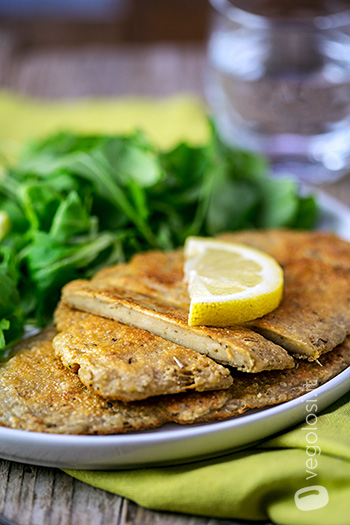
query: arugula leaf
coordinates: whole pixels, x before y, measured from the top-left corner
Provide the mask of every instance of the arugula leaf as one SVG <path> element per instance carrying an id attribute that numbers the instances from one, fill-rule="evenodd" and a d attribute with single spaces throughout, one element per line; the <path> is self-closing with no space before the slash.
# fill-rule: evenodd
<path id="1" fill-rule="evenodd" d="M 28 223 L 23 212 L 19 206 L 15 201 L 10 198 L 0 196 L 0 210 L 3 215 L 3 219 L 8 223 L 0 227 L 0 241 L 4 238 L 7 233 L 12 229 L 17 232 L 25 232 L 28 227 Z"/>
<path id="2" fill-rule="evenodd" d="M 159 181 L 163 175 L 162 169 L 158 157 L 158 152 L 148 141 L 142 133 L 138 132 L 128 138 L 122 137 L 108 139 L 100 145 L 99 149 L 104 157 L 109 166 L 113 168 L 115 181 L 126 186 L 129 182 L 134 182 L 140 187 L 150 187 Z"/>
<path id="3" fill-rule="evenodd" d="M 13 252 L 9 248 L 2 246 L 0 249 L 0 272 L 1 277 L 0 282 L 1 289 L 0 298 L 0 318 L 5 317 L 13 312 L 20 301 L 19 294 L 17 288 L 17 283 L 18 275 L 16 267 L 15 258 Z"/>
<path id="4" fill-rule="evenodd" d="M 37 313 L 39 320 L 46 320 L 50 318 L 53 309 L 59 299 L 61 287 L 67 282 L 83 276 L 86 270 L 98 265 L 100 261 L 107 258 L 115 248 L 118 240 L 115 234 L 107 232 L 99 235 L 94 238 L 84 237 L 77 239 L 75 243 L 65 244 L 60 243 L 47 232 L 36 232 L 31 243 L 27 248 L 24 260 L 26 264 L 28 275 L 38 302 Z"/>
<path id="5" fill-rule="evenodd" d="M 0 349 L 14 342 L 22 333 L 24 322 L 30 320 L 44 325 L 50 318 L 64 284 L 72 279 L 89 276 L 105 266 L 126 260 L 136 252 L 153 248 L 167 250 L 182 245 L 188 235 L 214 235 L 225 230 L 275 227 L 312 228 L 317 217 L 317 204 L 312 196 L 299 196 L 297 183 L 290 179 L 277 179 L 270 176 L 265 159 L 258 155 L 232 148 L 222 142 L 211 122 L 212 136 L 206 144 L 199 146 L 181 143 L 166 151 L 160 151 L 140 132 L 122 136 L 96 135 L 87 136 L 64 132 L 27 144 L 18 163 L 2 172 L 0 190 L 0 215 L 2 222 L 0 252 Z"/>
<path id="6" fill-rule="evenodd" d="M 128 196 L 127 188 L 121 185 L 116 182 L 116 173 L 114 168 L 104 156 L 100 150 L 92 151 L 89 155 L 84 153 L 76 157 L 74 164 L 72 166 L 73 171 L 79 176 L 85 178 L 91 182 L 97 195 L 110 202 L 127 217 L 129 221 L 135 225 L 148 244 L 156 247 L 156 243 L 152 231 L 147 223 L 138 213 L 137 209 Z"/>
<path id="7" fill-rule="evenodd" d="M 18 275 L 15 262 L 15 257 L 9 248 L 4 247 L 0 247 L 0 351 L 2 351 L 5 347 L 18 339 L 22 335 L 24 327 L 24 316 L 21 307 L 21 299 L 17 288 L 18 280 Z"/>
<path id="8" fill-rule="evenodd" d="M 271 227 L 275 228 L 288 225 L 292 222 L 297 212 L 298 206 L 297 183 L 291 179 L 278 179 L 266 178 L 259 184 L 259 188 L 261 197 L 258 217 L 257 218 L 257 226 L 263 228 L 267 228 Z"/>
<path id="9" fill-rule="evenodd" d="M 5 319 L 1 319 L 0 322 L 0 351 L 4 349 L 5 349 L 6 345 L 5 334 L 4 336 L 4 331 L 8 330 L 10 326 L 10 324 L 9 320 Z"/>
<path id="10" fill-rule="evenodd" d="M 60 203 L 60 195 L 48 186 L 44 186 L 39 183 L 25 183 L 19 188 L 21 189 L 20 194 L 21 204 L 27 219 L 30 224 L 32 229 L 39 230 L 48 231 L 54 216 Z"/>
<path id="11" fill-rule="evenodd" d="M 229 180 L 225 172 L 215 182 L 215 186 L 212 193 L 206 220 L 206 226 L 208 234 L 212 235 L 225 230 L 235 230 L 246 227 L 254 227 L 254 217 L 259 206 L 260 196 L 257 188 L 245 180 Z"/>
<path id="12" fill-rule="evenodd" d="M 61 202 L 54 215 L 51 221 L 50 236 L 57 241 L 64 244 L 69 241 L 72 237 L 86 233 L 97 229 L 97 218 L 89 215 L 89 210 L 84 205 L 79 196 L 75 191 L 71 191 L 65 200 Z"/>
<path id="13" fill-rule="evenodd" d="M 300 197 L 298 201 L 298 206 L 294 218 L 292 222 L 292 227 L 296 229 L 312 229 L 315 225 L 316 220 L 319 215 L 319 210 L 315 199 L 311 196 L 306 196 L 304 197 Z"/>

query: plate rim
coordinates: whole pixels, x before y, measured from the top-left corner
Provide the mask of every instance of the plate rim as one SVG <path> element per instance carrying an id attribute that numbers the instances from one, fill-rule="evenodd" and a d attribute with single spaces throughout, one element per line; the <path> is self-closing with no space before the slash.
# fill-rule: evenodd
<path id="1" fill-rule="evenodd" d="M 320 402 L 317 413 L 341 397 L 349 388 L 345 389 L 347 381 L 350 377 L 350 366 L 322 385 L 292 400 L 247 413 L 220 421 L 185 425 L 169 424 L 155 429 L 131 432 L 123 434 L 97 435 L 73 435 L 53 433 L 36 432 L 5 427 L 0 426 L 0 457 L 16 461 L 44 466 L 54 466 L 60 468 L 66 468 L 66 462 L 42 460 L 31 453 L 26 459 L 16 452 L 11 453 L 11 442 L 14 450 L 20 445 L 45 446 L 49 449 L 58 444 L 60 449 L 67 447 L 73 448 L 73 453 L 83 446 L 88 450 L 102 447 L 105 450 L 132 447 L 143 446 L 149 451 L 149 446 L 170 445 L 175 441 L 178 443 L 185 442 L 189 439 L 200 439 L 207 438 L 213 435 L 224 435 L 235 430 L 249 427 L 262 421 L 271 421 L 297 410 L 309 399 L 317 395 Z M 335 233 L 350 241 L 350 208 L 334 197 L 319 189 L 309 188 L 308 193 L 316 194 L 322 213 L 332 215 L 339 223 L 340 229 L 335 229 Z M 132 460 L 120 463 L 114 459 L 110 468 L 136 468 Z M 91 469 L 100 468 L 92 465 L 82 459 L 81 464 L 75 465 L 74 468 Z M 300 416 L 288 425 L 283 424 L 279 431 L 286 431 L 302 420 Z M 254 438 L 242 444 L 244 448 L 248 448 L 256 442 Z M 149 466 L 157 464 L 155 460 L 149 461 L 145 457 L 144 466 Z M 10 454 L 4 453 L 1 443 L 5 440 Z M 218 450 L 216 455 L 228 453 L 229 449 L 225 448 Z M 265 434 L 260 440 L 273 436 L 275 432 Z M 193 456 L 192 461 L 198 461 L 201 457 Z M 326 397 L 332 397 L 331 402 L 327 401 Z M 101 464 L 101 468 L 105 468 L 105 463 Z M 209 457 L 215 457 L 214 453 Z M 182 462 L 178 459 L 177 464 Z M 119 459 L 124 455 L 120 454 Z"/>
<path id="2" fill-rule="evenodd" d="M 215 432 L 217 426 L 221 430 L 231 429 L 231 427 L 242 426 L 247 423 L 252 423 L 256 420 L 267 418 L 266 414 L 273 416 L 280 412 L 284 412 L 297 406 L 316 396 L 320 397 L 340 384 L 350 379 L 350 365 L 337 375 L 323 384 L 296 398 L 274 405 L 248 413 L 244 413 L 239 416 L 234 416 L 225 420 L 188 425 L 174 424 L 177 428 L 162 430 L 152 429 L 148 431 L 138 431 L 121 434 L 93 435 L 77 435 L 54 433 L 37 432 L 10 428 L 6 427 L 0 427 L 0 431 L 15 436 L 41 436 L 43 440 L 53 441 L 57 440 L 61 441 L 84 441 L 93 443 L 95 441 L 99 443 L 111 441 L 115 443 L 132 440 L 136 442 L 139 440 L 147 442 L 155 439 L 164 442 L 164 437 L 160 434 L 165 433 L 169 439 L 177 436 L 179 432 L 186 438 L 201 435 L 204 430 L 209 430 L 209 434 Z"/>

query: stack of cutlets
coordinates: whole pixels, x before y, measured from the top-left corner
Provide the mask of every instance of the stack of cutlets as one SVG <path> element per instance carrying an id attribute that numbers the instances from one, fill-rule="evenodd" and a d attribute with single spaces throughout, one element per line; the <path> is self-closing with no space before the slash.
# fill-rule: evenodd
<path id="1" fill-rule="evenodd" d="M 153 428 L 168 422 L 189 423 L 219 420 L 238 415 L 251 408 L 260 408 L 290 400 L 327 381 L 350 365 L 350 244 L 330 234 L 317 232 L 295 232 L 284 230 L 261 231 L 222 235 L 223 239 L 256 247 L 274 256 L 284 269 L 285 285 L 283 300 L 275 311 L 246 325 L 221 328 L 203 326 L 191 327 L 187 324 L 189 301 L 186 284 L 183 279 L 183 251 L 149 252 L 135 256 L 130 262 L 103 270 L 90 281 L 78 280 L 66 285 L 55 314 L 55 330 L 52 326 L 38 336 L 23 342 L 13 357 L 0 368 L 0 425 L 34 431 L 79 434 L 108 434 Z"/>

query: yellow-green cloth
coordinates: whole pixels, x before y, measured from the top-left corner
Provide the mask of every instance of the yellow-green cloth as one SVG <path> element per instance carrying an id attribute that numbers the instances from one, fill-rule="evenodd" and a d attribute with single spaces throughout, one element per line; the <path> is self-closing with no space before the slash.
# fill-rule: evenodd
<path id="1" fill-rule="evenodd" d="M 258 520 L 269 519 L 278 524 L 289 525 L 350 525 L 350 393 L 319 415 L 316 425 L 303 424 L 292 430 L 244 451 L 235 453 L 216 459 L 177 466 L 123 471 L 65 471 L 79 480 L 128 498 L 147 508 L 224 518 Z M 298 510 L 294 498 L 296 491 L 312 486 L 322 486 L 327 490 L 329 501 L 327 505 L 317 510 Z M 314 430 L 317 437 L 316 445 L 320 448 L 320 453 L 313 457 L 314 450 L 308 442 L 315 440 L 314 436 L 307 437 L 307 433 Z M 317 459 L 317 467 L 307 462 L 310 458 Z"/>
<path id="2" fill-rule="evenodd" d="M 190 96 L 178 96 L 167 99 L 137 98 L 130 97 L 118 99 L 87 99 L 52 101 L 30 99 L 3 92 L 0 96 L 0 155 L 17 156 L 23 142 L 61 130 L 70 130 L 86 133 L 127 133 L 137 129 L 143 129 L 151 139 L 161 147 L 166 148 L 182 140 L 188 141 L 195 144 L 204 142 L 208 136 L 208 127 L 202 103 Z"/>
<path id="3" fill-rule="evenodd" d="M 286 525 L 349 525 L 350 518 L 350 393 L 319 416 L 315 430 L 320 453 L 312 458 L 306 436 L 305 424 L 239 453 L 232 453 L 221 458 L 178 466 L 120 471 L 66 471 L 71 475 L 89 484 L 129 498 L 143 506 L 155 509 L 234 519 L 271 520 L 276 523 Z M 204 142 L 208 135 L 208 129 L 202 105 L 191 97 L 178 97 L 167 100 L 112 99 L 57 102 L 30 101 L 4 92 L 0 97 L 0 153 L 10 157 L 17 154 L 23 141 L 60 129 L 72 129 L 85 132 L 125 132 L 137 128 L 143 129 L 163 148 L 183 139 L 196 143 Z M 295 503 L 294 496 L 296 492 L 314 485 L 325 487 L 330 500 L 324 507 L 316 510 L 299 510 Z M 317 468 L 310 468 L 309 459 L 317 460 Z"/>

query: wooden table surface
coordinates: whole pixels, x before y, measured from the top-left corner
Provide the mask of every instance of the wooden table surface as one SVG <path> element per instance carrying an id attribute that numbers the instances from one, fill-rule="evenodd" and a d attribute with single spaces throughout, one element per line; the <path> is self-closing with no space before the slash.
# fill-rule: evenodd
<path id="1" fill-rule="evenodd" d="M 202 96 L 202 82 L 205 65 L 205 57 L 203 48 L 188 45 L 180 46 L 161 44 L 141 47 L 133 46 L 111 49 L 92 47 L 73 49 L 22 49 L 20 43 L 10 34 L 0 34 L 0 88 L 7 88 L 17 92 L 44 98 L 55 98 L 97 95 L 123 95 L 130 94 L 164 96 L 180 92 L 191 92 Z M 149 511 L 125 499 L 79 482 L 57 469 L 38 467 L 0 460 L 0 524 L 13 523 L 20 525 L 125 525 L 222 525 L 239 523 L 232 520 L 221 520 Z M 336 183 L 323 188 L 329 193 L 350 206 L 350 177 L 346 177 Z"/>

